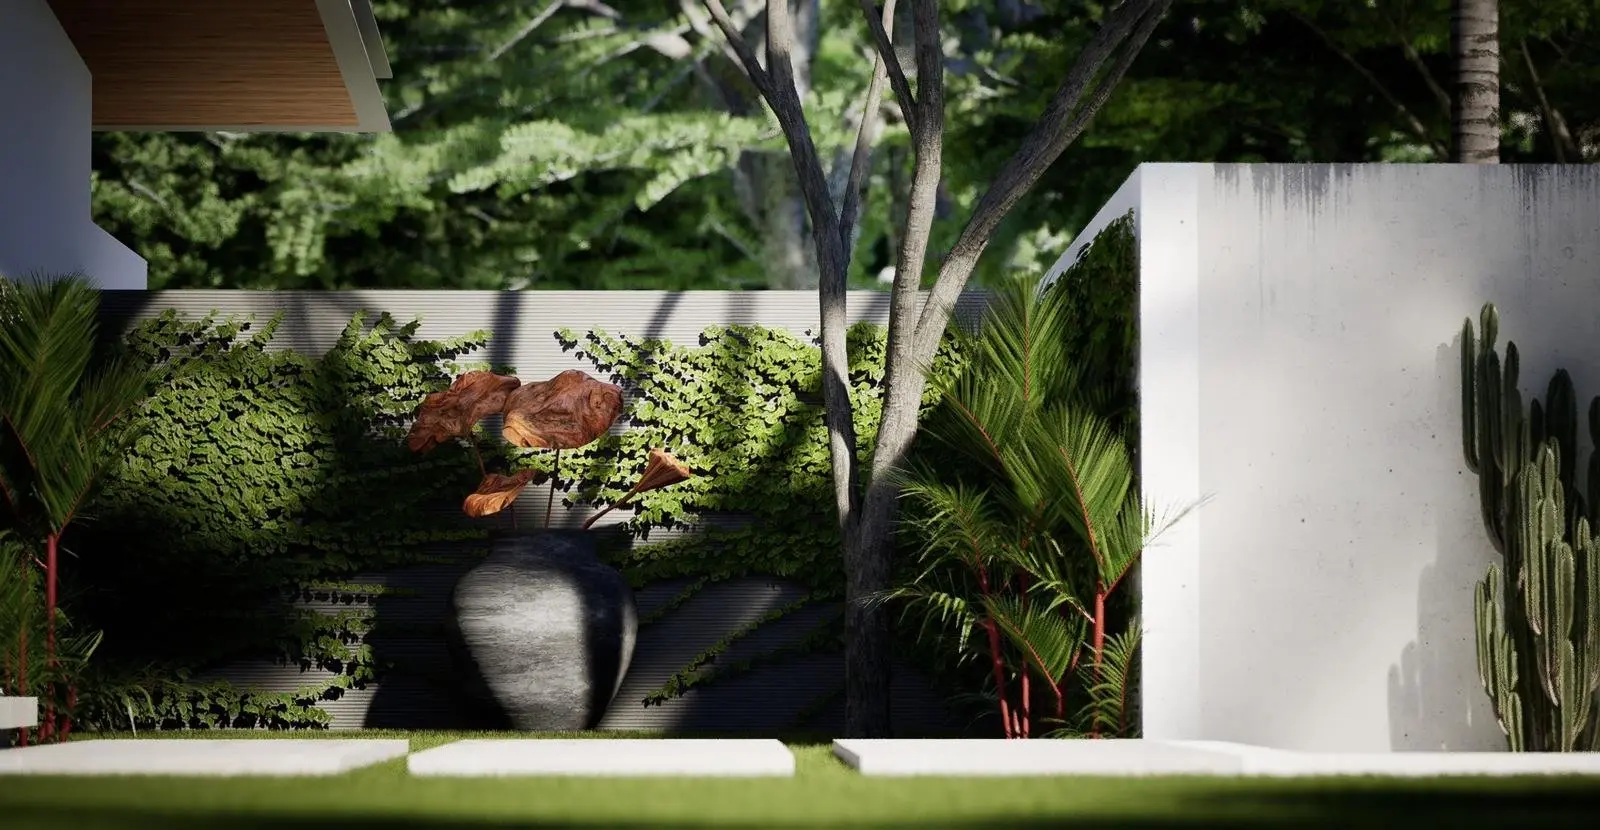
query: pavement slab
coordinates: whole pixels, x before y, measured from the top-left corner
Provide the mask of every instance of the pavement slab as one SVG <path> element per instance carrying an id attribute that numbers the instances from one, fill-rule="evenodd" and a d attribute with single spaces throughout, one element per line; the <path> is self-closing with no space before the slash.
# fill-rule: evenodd
<path id="1" fill-rule="evenodd" d="M 735 739 L 518 739 L 490 740 L 468 739 L 416 753 L 408 757 L 408 768 L 413 775 L 435 777 L 561 776 L 653 777 L 666 776 L 704 777 L 792 777 L 795 772 L 794 757 L 779 740 Z"/>
<path id="2" fill-rule="evenodd" d="M 330 776 L 401 757 L 409 752 L 408 740 L 263 738 L 257 739 L 137 739 L 85 740 L 0 750 L 0 775 L 66 775 L 70 776 L 159 775 L 223 777 L 240 776 Z"/>

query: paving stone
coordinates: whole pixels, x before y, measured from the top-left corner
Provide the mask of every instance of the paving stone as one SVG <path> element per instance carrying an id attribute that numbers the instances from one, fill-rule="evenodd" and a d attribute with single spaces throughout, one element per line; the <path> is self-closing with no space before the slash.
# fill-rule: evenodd
<path id="1" fill-rule="evenodd" d="M 409 752 L 408 740 L 340 739 L 165 739 L 87 740 L 0 750 L 0 775 L 93 775 L 272 776 L 330 776 L 403 756 Z"/>
<path id="2" fill-rule="evenodd" d="M 412 774 L 422 776 L 486 777 L 501 776 L 608 776 L 793 777 L 794 757 L 781 741 L 746 739 L 530 739 L 460 741 L 410 755 L 407 766 Z"/>
<path id="3" fill-rule="evenodd" d="M 1600 753 L 1420 752 L 1364 753 L 1323 753 L 1290 751 L 1221 741 L 1098 740 L 840 740 L 834 741 L 834 755 L 866 776 L 977 776 L 1100 775 L 1106 776 L 1199 775 L 1289 777 L 1360 775 L 1398 777 L 1536 775 L 1600 775 Z"/>

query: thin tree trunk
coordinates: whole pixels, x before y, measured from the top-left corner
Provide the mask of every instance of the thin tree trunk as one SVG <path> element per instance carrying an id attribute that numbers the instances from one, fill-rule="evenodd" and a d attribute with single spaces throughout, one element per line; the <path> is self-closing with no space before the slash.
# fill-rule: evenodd
<path id="1" fill-rule="evenodd" d="M 866 492 L 859 492 L 853 407 L 849 394 L 845 340 L 846 239 L 795 84 L 791 53 L 794 39 L 787 0 L 768 0 L 765 68 L 720 0 L 703 0 L 757 90 L 770 105 L 787 140 L 809 216 L 818 256 L 824 404 L 839 530 L 846 554 L 846 736 L 883 737 L 890 733 L 889 623 L 882 604 L 866 602 L 889 588 L 896 492 L 887 473 L 901 465 L 916 431 L 925 374 L 949 324 L 956 301 L 1002 219 L 1092 120 L 1149 38 L 1173 0 L 1123 0 L 1111 8 L 1017 152 L 997 173 L 941 268 L 924 306 L 916 303 L 929 236 L 921 229 L 938 207 L 938 157 L 942 148 L 944 59 L 936 0 L 912 0 L 918 88 L 914 96 L 892 40 L 872 0 L 859 0 L 898 104 L 906 117 L 918 158 L 892 298 L 883 392 L 884 403 Z"/>
<path id="2" fill-rule="evenodd" d="M 41 740 L 50 740 L 55 730 L 54 707 L 58 663 L 56 653 L 56 632 L 57 580 L 59 536 L 51 533 L 47 538 L 46 570 L 46 642 L 47 684 L 44 690 L 44 709 L 41 720 Z"/>
<path id="3" fill-rule="evenodd" d="M 1452 10 L 1452 49 L 1455 70 L 1452 109 L 1452 161 L 1458 163 L 1499 163 L 1500 119 L 1498 0 L 1454 0 Z"/>
<path id="4" fill-rule="evenodd" d="M 17 695 L 22 696 L 28 696 L 29 690 L 28 679 L 29 635 L 29 628 L 31 621 L 24 614 L 19 629 L 18 684 Z M 32 575 L 29 571 L 29 562 L 33 556 L 29 555 L 23 557 L 21 566 L 22 570 L 21 579 L 30 580 Z M 25 747 L 29 744 L 29 729 L 24 727 L 19 730 L 19 745 Z"/>

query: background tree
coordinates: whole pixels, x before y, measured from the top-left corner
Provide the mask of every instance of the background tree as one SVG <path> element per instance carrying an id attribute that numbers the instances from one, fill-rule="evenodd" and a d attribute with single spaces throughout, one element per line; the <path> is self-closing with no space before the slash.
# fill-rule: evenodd
<path id="1" fill-rule="evenodd" d="M 1452 56 L 1455 64 L 1452 103 L 1452 126 L 1451 161 L 1459 163 L 1497 163 L 1499 159 L 1500 133 L 1499 101 L 1500 97 L 1500 57 L 1498 0 L 1454 0 L 1451 21 Z"/>
<path id="2" fill-rule="evenodd" d="M 889 624 L 882 608 L 867 601 L 889 589 L 892 523 L 897 495 L 889 474 L 903 462 L 915 431 L 929 365 L 947 328 L 955 303 L 1002 219 L 1094 117 L 1153 32 L 1171 0 L 1125 0 L 1105 9 L 1102 21 L 1016 153 L 998 170 L 940 265 L 926 300 L 919 295 L 938 195 L 945 128 L 944 52 L 939 5 L 935 0 L 911 0 L 916 86 L 914 91 L 892 42 L 893 2 L 880 10 L 867 0 L 860 3 L 879 53 L 866 96 L 868 112 L 887 83 L 906 118 L 915 156 L 895 269 L 883 385 L 884 402 L 869 473 L 862 476 L 847 377 L 845 290 L 859 200 L 859 182 L 869 154 L 866 130 L 861 131 L 842 198 L 835 202 L 796 84 L 790 51 L 794 35 L 787 0 L 768 0 L 764 65 L 720 0 L 705 3 L 785 134 L 811 221 L 818 262 L 824 397 L 837 511 L 846 565 L 846 733 L 856 738 L 889 735 Z"/>

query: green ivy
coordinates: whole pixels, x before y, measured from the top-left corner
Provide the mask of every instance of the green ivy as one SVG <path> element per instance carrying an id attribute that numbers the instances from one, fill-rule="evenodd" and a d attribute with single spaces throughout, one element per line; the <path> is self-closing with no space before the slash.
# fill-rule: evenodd
<path id="1" fill-rule="evenodd" d="M 114 665 L 150 666 L 161 678 L 186 677 L 207 665 L 253 655 L 336 672 L 324 686 L 286 697 L 171 681 L 135 685 L 153 695 L 145 713 L 152 722 L 225 726 L 240 720 L 240 705 L 256 726 L 324 726 L 327 720 L 295 703 L 375 680 L 383 673 L 366 642 L 373 601 L 406 591 L 346 582 L 351 573 L 456 560 L 437 549 L 459 543 L 480 553 L 484 530 L 451 517 L 448 508 L 477 483 L 477 465 L 467 447 L 447 446 L 419 460 L 402 446 L 407 422 L 424 395 L 447 387 L 455 373 L 477 366 L 457 359 L 488 343 L 485 331 L 439 342 L 416 339 L 417 324 L 356 314 L 327 353 L 317 358 L 269 347 L 282 315 L 262 326 L 238 318 L 185 320 L 170 310 L 131 331 L 122 344 L 131 356 L 159 368 L 160 387 L 141 413 L 149 427 L 106 488 L 81 567 L 86 613 L 108 634 L 103 659 Z M 117 699 L 98 697 L 107 708 L 86 707 L 81 719 L 86 727 L 116 728 L 128 718 Z M 350 609 L 326 615 L 294 606 L 295 601 L 329 602 Z"/>
<path id="2" fill-rule="evenodd" d="M 419 460 L 403 448 L 408 418 L 425 394 L 447 387 L 455 373 L 484 366 L 459 359 L 488 343 L 484 331 L 441 342 L 416 340 L 417 324 L 355 315 L 331 350 L 318 358 L 270 347 L 279 319 L 262 326 L 232 318 L 184 320 L 170 310 L 126 337 L 129 353 L 162 369 L 162 385 L 142 414 L 151 426 L 107 488 L 99 527 L 116 530 L 87 544 L 83 583 L 117 589 L 91 592 L 85 606 L 107 635 L 110 664 L 149 666 L 160 682 L 107 677 L 82 708 L 86 728 L 120 728 L 132 697 L 139 726 L 321 728 L 328 722 L 314 702 L 383 678 L 369 643 L 376 599 L 405 592 L 345 581 L 352 573 L 455 560 L 437 550 L 460 542 L 463 555 L 480 555 L 483 530 L 455 517 L 452 508 L 477 483 L 477 464 L 465 443 L 448 445 Z M 843 595 L 843 569 L 833 512 L 816 340 L 758 326 L 713 326 L 692 346 L 594 332 L 558 332 L 562 344 L 635 393 L 624 417 L 632 429 L 563 456 L 561 488 L 568 504 L 600 505 L 616 498 L 642 472 L 649 447 L 666 447 L 699 474 L 686 483 L 639 497 L 621 533 L 602 534 L 603 554 L 636 587 L 684 577 L 691 583 L 640 623 L 652 625 L 714 583 L 751 576 L 791 580 L 807 586 L 808 598 L 736 631 L 680 671 L 648 700 L 657 704 L 698 686 L 782 657 L 838 645 L 837 621 L 772 654 L 708 669 L 723 651 L 761 626 L 809 604 L 837 602 Z M 185 680 L 207 666 L 253 656 L 334 672 L 324 686 L 275 695 Z M 865 323 L 849 330 L 849 365 L 861 459 L 868 462 L 880 408 L 884 331 Z M 547 467 L 549 454 L 524 453 L 480 433 L 480 446 L 511 465 Z M 949 348 L 940 351 L 934 371 L 952 371 L 958 362 Z M 336 604 L 339 613 L 319 613 L 295 605 L 307 601 Z M 694 532 L 653 541 L 652 531 L 685 528 Z M 151 614 L 151 607 L 171 607 L 177 614 Z"/>

